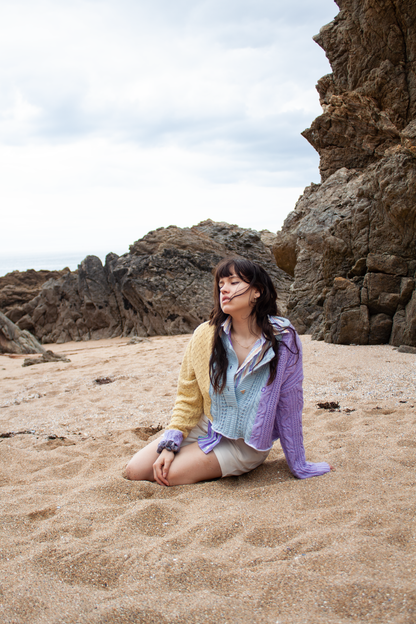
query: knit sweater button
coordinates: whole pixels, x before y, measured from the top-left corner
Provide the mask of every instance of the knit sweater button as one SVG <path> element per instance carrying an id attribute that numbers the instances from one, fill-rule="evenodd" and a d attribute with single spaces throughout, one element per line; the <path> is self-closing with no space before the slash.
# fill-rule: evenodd
<path id="1" fill-rule="evenodd" d="M 245 390 L 241 390 L 241 393 L 244 394 L 245 392 Z"/>

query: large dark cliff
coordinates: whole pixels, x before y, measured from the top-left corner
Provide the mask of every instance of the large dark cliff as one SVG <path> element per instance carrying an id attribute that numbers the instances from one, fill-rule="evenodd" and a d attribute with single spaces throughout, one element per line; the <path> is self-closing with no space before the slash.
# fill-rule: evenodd
<path id="1" fill-rule="evenodd" d="M 290 317 L 300 331 L 310 333 L 316 338 L 343 344 L 370 344 L 383 343 L 416 345 L 416 298 L 415 285 L 416 255 L 416 48 L 416 3 L 411 0 L 336 0 L 341 11 L 332 23 L 323 27 L 315 40 L 325 51 L 334 73 L 319 79 L 317 87 L 323 112 L 303 134 L 319 153 L 322 183 L 308 187 L 278 233 L 274 249 L 277 265 L 295 277 L 288 306 Z"/>

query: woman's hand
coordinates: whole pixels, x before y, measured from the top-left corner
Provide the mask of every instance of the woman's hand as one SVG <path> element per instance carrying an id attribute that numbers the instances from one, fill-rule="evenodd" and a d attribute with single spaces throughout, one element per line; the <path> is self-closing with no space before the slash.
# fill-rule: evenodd
<path id="1" fill-rule="evenodd" d="M 155 480 L 159 485 L 169 486 L 168 475 L 171 465 L 176 455 L 171 451 L 164 449 L 160 454 L 158 458 L 153 465 L 153 472 Z"/>

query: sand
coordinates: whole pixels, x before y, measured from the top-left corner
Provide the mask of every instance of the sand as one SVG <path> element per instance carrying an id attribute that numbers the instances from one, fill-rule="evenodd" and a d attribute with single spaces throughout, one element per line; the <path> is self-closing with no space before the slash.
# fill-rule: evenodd
<path id="1" fill-rule="evenodd" d="M 167 423 L 175 395 L 177 375 L 188 336 L 154 338 L 136 345 L 121 339 L 53 345 L 48 347 L 70 358 L 71 363 L 48 363 L 22 368 L 23 357 L 0 356 L 0 434 L 17 433 L 0 439 L 1 539 L 0 623 L 27 623 L 224 623 L 416 623 L 415 504 L 416 355 L 400 353 L 387 345 L 365 347 L 330 345 L 304 337 L 305 387 L 304 433 L 307 458 L 312 461 L 328 460 L 337 470 L 321 477 L 298 481 L 290 474 L 278 441 L 264 464 L 250 474 L 195 485 L 164 488 L 148 482 L 134 483 L 121 478 L 126 461 Z M 339 401 L 339 411 L 318 409 L 317 402 Z M 111 383 L 97 384 L 98 378 L 109 378 Z"/>

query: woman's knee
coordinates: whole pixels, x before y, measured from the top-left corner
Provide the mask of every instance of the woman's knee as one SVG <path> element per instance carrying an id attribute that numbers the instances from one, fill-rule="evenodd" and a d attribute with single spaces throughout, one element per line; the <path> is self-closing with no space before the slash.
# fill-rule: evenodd
<path id="1" fill-rule="evenodd" d="M 140 476 L 138 472 L 136 467 L 133 465 L 132 461 L 129 461 L 123 470 L 122 476 L 126 479 L 129 480 L 140 480 Z"/>
<path id="2" fill-rule="evenodd" d="M 153 464 L 155 460 L 154 455 L 148 447 L 145 448 L 135 454 L 127 464 L 123 470 L 122 476 L 126 479 L 131 480 L 145 480 L 152 481 L 154 480 L 153 473 Z"/>
<path id="3" fill-rule="evenodd" d="M 125 467 L 122 474 L 123 477 L 128 480 L 142 480 L 153 481 L 153 466 L 149 467 L 144 465 L 140 463 L 135 463 L 131 460 Z"/>
<path id="4" fill-rule="evenodd" d="M 139 480 L 137 468 L 136 468 L 133 463 L 131 459 L 126 465 L 123 470 L 122 475 L 125 479 L 130 480 Z"/>

